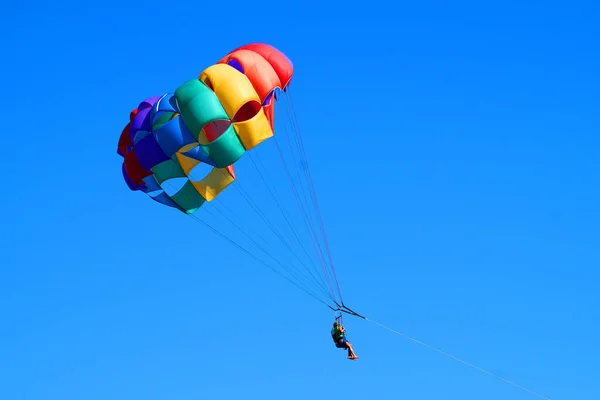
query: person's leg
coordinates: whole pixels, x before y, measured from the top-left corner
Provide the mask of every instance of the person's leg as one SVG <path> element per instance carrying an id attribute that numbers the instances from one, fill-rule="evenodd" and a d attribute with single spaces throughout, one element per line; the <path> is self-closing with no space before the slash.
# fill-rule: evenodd
<path id="1" fill-rule="evenodd" d="M 357 358 L 356 354 L 354 353 L 353 346 L 349 343 L 348 342 L 346 343 L 348 350 L 348 358 L 355 359 Z"/>

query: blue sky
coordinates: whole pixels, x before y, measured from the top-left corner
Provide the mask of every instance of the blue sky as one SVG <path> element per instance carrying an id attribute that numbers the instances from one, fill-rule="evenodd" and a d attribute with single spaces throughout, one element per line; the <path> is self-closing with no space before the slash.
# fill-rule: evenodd
<path id="1" fill-rule="evenodd" d="M 360 319 L 345 318 L 350 338 L 361 360 L 351 363 L 330 341 L 331 311 L 186 216 L 128 190 L 121 176 L 117 140 L 130 112 L 142 99 L 172 90 L 239 45 L 259 40 L 280 48 L 295 64 L 292 94 L 345 302 L 371 318 L 554 399 L 599 399 L 599 229 L 599 49 L 598 4 L 591 2 L 509 2 L 492 6 L 478 2 L 368 3 L 278 2 L 148 2 L 12 2 L 0 16 L 2 41 L 4 185 L 0 233 L 4 261 L 0 270 L 0 398 L 14 400 L 234 399 L 377 398 L 424 400 L 527 400 L 535 397 Z M 222 202 L 236 209 L 244 226 L 264 236 L 282 257 L 290 256 L 233 193 Z M 276 171 L 277 156 L 271 143 L 255 152 Z M 238 170 L 248 188 L 257 188 L 246 158 Z M 272 182 L 284 192 L 288 181 L 276 177 Z M 262 208 L 273 212 L 265 199 Z"/>

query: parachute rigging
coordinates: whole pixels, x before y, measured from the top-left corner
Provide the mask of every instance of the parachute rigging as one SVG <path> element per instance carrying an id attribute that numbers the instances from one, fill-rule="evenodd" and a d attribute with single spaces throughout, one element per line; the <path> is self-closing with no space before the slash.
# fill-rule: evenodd
<path id="1" fill-rule="evenodd" d="M 274 271 L 330 308 L 342 303 L 342 296 L 317 197 L 289 88 L 293 73 L 293 64 L 282 52 L 267 44 L 253 43 L 235 49 L 200 73 L 198 78 L 187 81 L 173 92 L 143 100 L 130 114 L 130 120 L 120 136 L 118 152 L 123 158 L 123 176 L 130 189 L 146 193 L 155 201 L 182 211 Z M 272 237 L 265 237 L 254 228 L 263 224 Z M 204 176 L 197 176 L 197 170 L 204 165 L 211 170 Z M 273 159 L 279 162 L 279 166 L 267 166 Z M 279 108 L 284 98 L 288 110 Z M 272 158 L 267 157 L 269 148 L 274 152 Z"/>
<path id="2" fill-rule="evenodd" d="M 192 217 L 203 224 L 209 224 L 229 241 L 234 241 L 256 260 L 265 265 L 328 307 L 337 307 L 342 300 L 336 274 L 328 259 L 323 236 L 325 231 L 318 232 L 318 222 L 323 227 L 322 217 L 318 215 L 307 189 L 306 168 L 303 175 L 301 158 L 297 131 L 290 129 L 290 120 L 280 120 L 275 122 L 279 133 L 268 143 L 264 143 L 259 151 L 249 152 L 246 157 L 235 164 L 238 171 L 244 170 L 244 180 L 238 178 L 228 190 L 213 201 L 205 209 L 201 218 L 196 212 Z M 269 158 L 270 149 L 274 155 Z"/>

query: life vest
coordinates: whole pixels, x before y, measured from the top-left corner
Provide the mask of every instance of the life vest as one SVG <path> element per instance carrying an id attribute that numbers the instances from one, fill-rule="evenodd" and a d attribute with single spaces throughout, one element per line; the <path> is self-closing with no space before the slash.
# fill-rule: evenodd
<path id="1" fill-rule="evenodd" d="M 345 333 L 342 332 L 338 329 L 332 328 L 331 333 L 332 338 L 334 342 L 334 343 L 338 343 L 339 341 L 345 337 Z"/>

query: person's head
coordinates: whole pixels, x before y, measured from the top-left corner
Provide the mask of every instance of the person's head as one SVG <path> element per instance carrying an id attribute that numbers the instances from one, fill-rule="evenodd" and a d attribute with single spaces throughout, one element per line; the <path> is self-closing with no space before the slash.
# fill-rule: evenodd
<path id="1" fill-rule="evenodd" d="M 333 327 L 335 328 L 338 328 L 340 325 L 338 321 L 336 321 L 333 323 Z"/>

